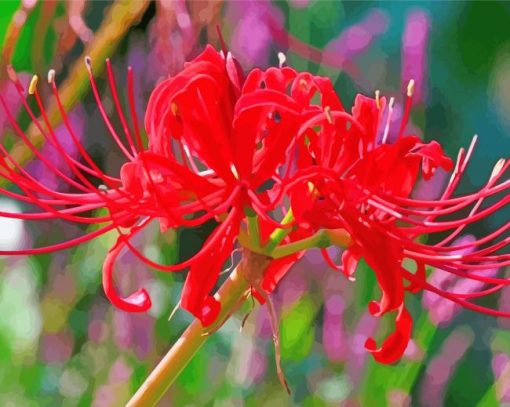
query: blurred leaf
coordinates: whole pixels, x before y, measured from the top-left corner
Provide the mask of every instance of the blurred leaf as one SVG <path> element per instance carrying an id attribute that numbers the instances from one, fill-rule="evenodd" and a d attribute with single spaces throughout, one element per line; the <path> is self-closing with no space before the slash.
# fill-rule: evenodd
<path id="1" fill-rule="evenodd" d="M 17 0 L 12 0 L 8 1 L 2 1 L 1 7 L 0 20 L 0 44 L 3 44 L 6 33 L 10 22 L 14 14 L 20 5 L 21 1 Z"/>
<path id="2" fill-rule="evenodd" d="M 192 395 L 200 394 L 203 389 L 208 389 L 209 393 L 211 391 L 210 387 L 206 386 L 208 369 L 207 370 L 208 362 L 208 349 L 211 343 L 209 342 L 197 352 L 190 362 L 180 374 L 176 382 L 189 396 Z"/>
<path id="3" fill-rule="evenodd" d="M 311 300 L 309 296 L 304 296 L 289 310 L 285 312 L 282 318 L 280 331 L 281 341 L 281 347 L 282 359 L 299 361 L 305 358 L 311 351 L 315 337 L 315 327 L 313 323 L 318 312 L 318 306 Z"/>

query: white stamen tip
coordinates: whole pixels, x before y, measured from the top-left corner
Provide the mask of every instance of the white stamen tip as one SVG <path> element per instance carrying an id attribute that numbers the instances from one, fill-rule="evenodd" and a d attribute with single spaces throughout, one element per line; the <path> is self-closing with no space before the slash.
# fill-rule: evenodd
<path id="1" fill-rule="evenodd" d="M 30 83 L 28 92 L 29 92 L 30 95 L 32 95 L 35 93 L 38 82 L 39 79 L 37 75 L 33 75 L 33 76 Z"/>
<path id="2" fill-rule="evenodd" d="M 502 158 L 500 159 L 499 159 L 495 165 L 491 174 L 491 179 L 500 175 L 501 171 L 505 165 L 506 161 L 506 160 Z"/>
<path id="3" fill-rule="evenodd" d="M 388 109 L 389 108 L 391 110 L 393 110 L 395 101 L 395 98 L 393 97 L 391 97 L 389 101 Z"/>
<path id="4" fill-rule="evenodd" d="M 285 65 L 286 61 L 286 57 L 284 53 L 282 52 L 278 52 L 279 67 L 281 68 Z"/>
<path id="5" fill-rule="evenodd" d="M 54 69 L 50 69 L 48 72 L 48 74 L 47 79 L 49 84 L 53 83 L 55 79 L 55 76 L 56 74 Z"/>
<path id="6" fill-rule="evenodd" d="M 388 141 L 389 130 L 391 122 L 391 118 L 393 113 L 393 109 L 395 100 L 392 96 L 389 101 L 388 108 L 388 113 L 385 127 L 382 140 L 382 144 L 384 144 Z"/>
<path id="7" fill-rule="evenodd" d="M 407 89 L 407 95 L 408 97 L 412 97 L 414 93 L 415 83 L 414 79 L 411 79 L 408 84 Z"/>
<path id="8" fill-rule="evenodd" d="M 85 56 L 84 61 L 87 67 L 90 68 L 91 68 L 91 63 L 92 65 L 91 58 L 90 56 Z"/>

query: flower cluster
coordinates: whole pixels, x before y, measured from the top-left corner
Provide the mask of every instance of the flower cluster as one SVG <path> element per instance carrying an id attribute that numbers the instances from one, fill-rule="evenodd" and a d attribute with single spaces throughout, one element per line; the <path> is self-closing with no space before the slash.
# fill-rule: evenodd
<path id="1" fill-rule="evenodd" d="M 9 111 L 9 102 L 0 96 L 0 101 L 14 130 L 49 171 L 53 172 L 74 192 L 63 192 L 47 187 L 32 176 L 1 145 L 0 176 L 17 185 L 20 191 L 0 190 L 4 196 L 39 207 L 41 211 L 26 213 L 0 213 L 1 216 L 32 220 L 57 219 L 102 226 L 80 237 L 46 247 L 0 252 L 4 255 L 40 254 L 71 247 L 116 229 L 119 237 L 104 261 L 103 284 L 107 298 L 118 308 L 133 312 L 147 311 L 152 304 L 144 288 L 124 298 L 115 290 L 113 274 L 116 260 L 123 249 L 129 249 L 148 266 L 165 272 L 189 268 L 180 304 L 200 320 L 203 326 L 210 326 L 217 318 L 222 304 L 212 295 L 222 267 L 237 244 L 273 259 L 252 291 L 262 302 L 307 248 L 321 248 L 327 263 L 354 281 L 357 263 L 363 258 L 375 273 L 382 297 L 367 306 L 375 317 L 395 312 L 395 331 L 378 347 L 373 337 L 367 340 L 365 346 L 380 363 L 392 363 L 401 357 L 409 341 L 413 321 L 404 304 L 404 294 L 428 290 L 472 310 L 500 316 L 508 315 L 473 303 L 472 299 L 491 294 L 510 283 L 504 278 L 483 276 L 483 270 L 509 265 L 507 222 L 486 236 L 459 244 L 450 244 L 467 226 L 479 222 L 509 203 L 508 182 L 501 180 L 508 168 L 507 160 L 498 161 L 487 184 L 476 193 L 460 196 L 453 195 L 473 152 L 474 142 L 467 151 L 461 150 L 455 163 L 445 154 L 439 142 L 425 142 L 405 132 L 412 102 L 413 82 L 409 84 L 403 118 L 395 141 L 388 138 L 394 100 L 387 101 L 376 92 L 375 99 L 358 94 L 351 112 L 346 110 L 329 79 L 286 67 L 282 56 L 281 66 L 245 73 L 229 52 L 208 47 L 178 74 L 159 83 L 151 95 L 144 117 L 148 142 L 145 146 L 136 118 L 132 71 L 128 71 L 128 103 L 132 126 L 121 106 L 110 61 L 106 63 L 112 98 L 125 136 L 119 135 L 107 114 L 87 60 L 92 90 L 109 133 L 127 159 L 117 177 L 103 173 L 77 139 L 60 100 L 52 71 L 47 77 L 65 126 L 81 157 L 71 158 L 55 135 L 37 89 L 37 76 L 29 88 L 40 110 L 40 120 L 24 98 L 24 88 L 11 70 L 10 75 L 27 111 L 45 140 L 60 151 L 72 175 L 65 175 L 34 146 Z M 161 230 L 195 227 L 212 220 L 217 224 L 197 254 L 180 264 L 168 265 L 154 262 L 137 249 L 131 239 L 153 220 L 158 222 Z M 427 265 L 447 271 L 458 278 L 476 280 L 490 288 L 467 293 L 445 291 L 427 281 Z M 439 200 L 417 200 L 411 194 L 418 179 L 430 180 L 438 168 L 453 173 Z M 325 249 L 332 244 L 344 248 L 340 266 L 334 263 Z M 417 268 L 413 272 L 404 267 L 404 260 L 411 260 Z M 422 237 L 431 234 L 440 236 L 427 245 Z M 89 216 L 90 211 L 106 209 L 107 215 Z"/>

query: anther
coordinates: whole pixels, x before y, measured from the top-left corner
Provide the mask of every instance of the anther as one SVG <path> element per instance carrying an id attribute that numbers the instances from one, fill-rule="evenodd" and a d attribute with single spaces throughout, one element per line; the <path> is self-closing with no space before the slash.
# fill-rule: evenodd
<path id="1" fill-rule="evenodd" d="M 380 109 L 381 108 L 380 101 L 380 90 L 376 90 L 375 93 L 375 98 L 377 109 Z"/>
<path id="2" fill-rule="evenodd" d="M 30 83 L 28 92 L 29 92 L 30 95 L 32 95 L 35 93 L 38 82 L 39 79 L 37 75 L 33 75 L 33 76 Z"/>
<path id="3" fill-rule="evenodd" d="M 501 171 L 503 168 L 506 162 L 506 160 L 502 158 L 498 160 L 493 169 L 491 175 L 490 179 L 492 179 L 500 175 Z"/>
<path id="4" fill-rule="evenodd" d="M 325 114 L 328 122 L 329 124 L 333 124 L 333 119 L 331 114 L 331 110 L 329 106 L 326 106 L 324 109 Z"/>
<path id="5" fill-rule="evenodd" d="M 47 79 L 49 84 L 52 84 L 54 82 L 55 78 L 55 71 L 54 69 L 50 69 L 48 72 Z"/>
<path id="6" fill-rule="evenodd" d="M 391 97 L 389 103 L 389 105 L 388 106 L 390 111 L 392 111 L 394 107 L 395 98 L 393 97 Z"/>
<path id="7" fill-rule="evenodd" d="M 284 53 L 282 52 L 278 52 L 279 67 L 280 68 L 282 68 L 286 63 L 286 57 Z"/>
<path id="8" fill-rule="evenodd" d="M 89 69 L 90 71 L 92 63 L 91 60 L 90 56 L 85 56 L 84 61 L 87 67 L 87 69 Z"/>
<path id="9" fill-rule="evenodd" d="M 175 117 L 177 115 L 178 111 L 178 105 L 174 102 L 172 102 L 170 106 L 171 108 L 172 113 Z"/>
<path id="10" fill-rule="evenodd" d="M 415 83 L 414 79 L 411 79 L 408 84 L 407 89 L 407 95 L 408 97 L 412 97 L 414 93 Z"/>

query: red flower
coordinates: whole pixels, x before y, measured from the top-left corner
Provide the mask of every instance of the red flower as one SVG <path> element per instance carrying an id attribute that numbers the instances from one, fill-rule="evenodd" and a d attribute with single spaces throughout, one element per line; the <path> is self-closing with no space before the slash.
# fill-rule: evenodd
<path id="1" fill-rule="evenodd" d="M 0 215 L 30 220 L 57 219 L 86 224 L 104 224 L 86 235 L 47 247 L 5 252 L 0 254 L 37 254 L 68 248 L 115 229 L 120 235 L 104 262 L 103 287 L 112 304 L 126 311 L 146 311 L 152 303 L 144 288 L 123 299 L 113 285 L 115 260 L 126 247 L 147 265 L 166 272 L 189 268 L 180 304 L 207 326 L 216 321 L 221 305 L 212 295 L 222 266 L 230 255 L 238 238 L 257 238 L 242 244 L 253 250 L 276 258 L 254 282 L 253 293 L 262 303 L 308 246 L 323 248 L 333 243 L 348 247 L 342 255 L 342 266 L 336 266 L 323 249 L 327 262 L 354 280 L 356 266 L 362 257 L 374 271 L 383 296 L 369 304 L 370 313 L 378 317 L 390 312 L 396 313 L 396 329 L 379 348 L 371 337 L 365 345 L 379 362 L 390 363 L 402 356 L 411 334 L 412 320 L 404 305 L 404 293 L 427 289 L 471 309 L 496 315 L 508 315 L 479 306 L 468 300 L 493 293 L 509 283 L 506 279 L 485 277 L 476 271 L 510 264 L 509 255 L 500 253 L 508 244 L 508 222 L 487 236 L 466 244 L 448 244 L 469 225 L 481 220 L 509 203 L 509 194 L 486 206 L 484 199 L 507 193 L 510 183 L 499 181 L 509 166 L 504 159 L 497 164 L 487 185 L 474 194 L 452 197 L 472 153 L 473 144 L 467 153 L 461 150 L 450 181 L 439 201 L 416 200 L 410 196 L 420 174 L 428 181 L 439 167 L 449 172 L 454 166 L 437 142 L 423 143 L 419 138 L 404 134 L 411 103 L 411 91 L 407 100 L 403 119 L 396 141 L 388 143 L 389 119 L 382 130 L 380 120 L 387 101 L 357 95 L 351 114 L 345 111 L 329 80 L 286 67 L 252 70 L 246 78 L 231 54 L 219 53 L 209 46 L 194 61 L 188 62 L 181 73 L 160 83 L 152 93 L 145 116 L 148 145 L 144 147 L 136 119 L 132 72 L 128 71 L 128 93 L 132 130 L 119 101 L 110 62 L 106 62 L 112 96 L 125 138 L 116 132 L 102 104 L 88 61 L 92 90 L 108 131 L 126 159 L 118 177 L 104 174 L 79 142 L 63 109 L 52 72 L 48 78 L 64 123 L 82 158 L 76 159 L 66 153 L 51 126 L 34 81 L 29 85 L 43 118 L 41 124 L 24 98 L 24 89 L 11 70 L 10 74 L 28 113 L 45 139 L 57 149 L 73 174 L 67 176 L 41 154 L 19 127 L 1 95 L 0 101 L 16 133 L 51 172 L 58 176 L 73 192 L 61 192 L 43 185 L 19 165 L 4 147 L 0 146 L 0 176 L 18 186 L 20 192 L 0 189 L 5 196 L 40 207 L 40 212 Z M 158 220 L 161 229 L 195 227 L 213 219 L 218 224 L 195 256 L 176 265 L 159 264 L 142 255 L 130 240 L 151 221 Z M 442 290 L 426 282 L 426 264 L 456 275 L 490 284 L 488 289 L 473 293 L 455 293 Z M 450 232 L 436 244 L 424 244 L 418 239 L 421 235 Z M 412 259 L 417 265 L 414 274 L 403 267 L 403 259 Z M 89 217 L 88 212 L 103 208 L 109 212 L 106 216 Z M 278 220 L 286 212 L 289 222 Z M 389 117 L 394 104 L 389 100 Z"/>
<path id="2" fill-rule="evenodd" d="M 10 114 L 6 101 L 1 100 L 13 127 L 38 158 L 76 192 L 64 193 L 50 189 L 33 179 L 2 147 L 1 176 L 18 185 L 23 193 L 2 192 L 10 197 L 37 205 L 43 212 L 21 214 L 3 214 L 27 219 L 63 219 L 73 222 L 107 224 L 87 235 L 48 247 L 7 252 L 2 254 L 36 254 L 74 246 L 114 229 L 118 230 L 120 236 L 104 262 L 103 281 L 105 293 L 113 304 L 126 311 L 146 311 L 152 303 L 144 288 L 123 299 L 117 292 L 113 283 L 114 264 L 122 249 L 127 248 L 148 265 L 163 271 L 174 271 L 190 267 L 183 291 L 181 305 L 207 325 L 215 321 L 221 306 L 211 294 L 223 264 L 232 251 L 246 212 L 255 213 L 274 227 L 281 225 L 268 216 L 268 211 L 277 207 L 283 195 L 272 184 L 281 183 L 280 169 L 286 162 L 295 134 L 303 121 L 321 111 L 322 107 L 313 105 L 311 99 L 317 91 L 323 92 L 323 100 L 341 109 L 330 82 L 306 73 L 300 74 L 287 67 L 252 71 L 245 80 L 243 72 L 230 54 L 219 53 L 209 45 L 195 60 L 186 64 L 182 72 L 160 83 L 152 93 L 145 116 L 148 146 L 144 148 L 136 120 L 132 72 L 128 72 L 128 90 L 130 114 L 133 121 L 132 130 L 120 105 L 111 65 L 107 62 L 109 82 L 113 99 L 125 136 L 124 140 L 116 131 L 104 109 L 90 67 L 90 61 L 86 61 L 96 102 L 110 134 L 126 158 L 118 177 L 104 174 L 76 138 L 62 106 L 52 73 L 49 80 L 65 124 L 85 163 L 67 156 L 55 137 L 34 82 L 29 90 L 36 98 L 45 126 L 41 125 L 25 100 L 22 85 L 14 78 L 24 106 L 45 139 L 59 150 L 72 171 L 74 178 L 63 175 L 38 152 Z M 219 223 L 198 253 L 180 264 L 165 265 L 150 261 L 131 244 L 132 237 L 155 218 L 159 220 L 162 232 L 169 228 L 196 227 L 213 218 Z M 89 217 L 83 213 L 100 208 L 108 209 L 109 216 Z"/>
<path id="3" fill-rule="evenodd" d="M 483 200 L 507 190 L 509 186 L 508 181 L 497 183 L 508 167 L 508 161 L 499 161 L 487 185 L 475 194 L 451 198 L 472 153 L 473 144 L 467 153 L 461 150 L 451 179 L 439 201 L 423 201 L 409 198 L 420 172 L 425 180 L 429 180 L 439 166 L 449 172 L 454 166 L 437 142 L 423 143 L 416 137 L 403 135 L 408 116 L 403 119 L 398 138 L 393 144 L 386 144 L 387 127 L 381 143 L 378 139 L 381 113 L 385 106 L 385 99 L 371 99 L 358 94 L 351 114 L 341 110 L 326 109 L 303 125 L 300 130 L 300 168 L 295 175 L 308 174 L 306 182 L 293 186 L 291 192 L 292 208 L 298 222 L 311 230 L 329 229 L 346 230 L 352 239 L 352 245 L 343 253 L 341 270 L 352 280 L 359 259 L 363 258 L 374 271 L 382 293 L 381 300 L 369 303 L 369 311 L 378 318 L 389 311 L 397 311 L 396 332 L 388 337 L 379 349 L 373 339 L 367 340 L 366 347 L 380 363 L 390 363 L 400 358 L 406 347 L 411 334 L 412 321 L 404 305 L 404 291 L 416 292 L 422 289 L 430 290 L 468 308 L 494 315 L 506 314 L 473 304 L 468 299 L 490 294 L 510 283 L 504 279 L 483 277 L 475 271 L 509 264 L 508 254 L 495 254 L 508 245 L 508 237 L 501 239 L 509 228 L 507 223 L 489 235 L 462 247 L 448 244 L 469 225 L 486 217 L 508 203 L 509 195 L 480 210 Z M 426 283 L 426 265 L 440 268 L 461 277 L 482 281 L 493 286 L 489 289 L 475 293 L 450 293 Z M 423 244 L 416 241 L 419 236 L 448 231 L 449 235 L 436 244 Z M 404 258 L 414 260 L 418 270 L 413 274 L 402 266 Z M 474 250 L 463 255 L 456 252 L 469 247 Z M 472 206 L 468 218 L 462 211 Z M 411 94 L 408 94 L 407 107 L 411 104 Z M 457 220 L 444 219 L 457 214 Z M 328 262 L 337 269 L 330 258 Z"/>

